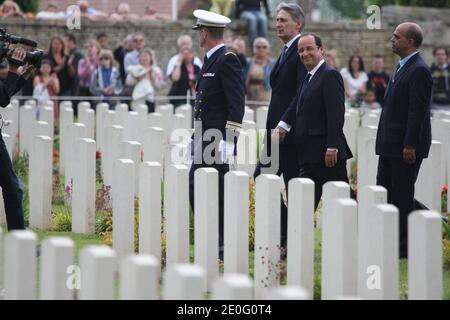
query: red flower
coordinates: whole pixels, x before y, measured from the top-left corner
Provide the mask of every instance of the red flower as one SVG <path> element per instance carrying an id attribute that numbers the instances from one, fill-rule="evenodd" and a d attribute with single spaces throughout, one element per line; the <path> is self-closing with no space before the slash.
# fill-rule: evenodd
<path id="1" fill-rule="evenodd" d="M 57 157 L 53 157 L 53 164 L 56 164 L 58 162 L 58 158 Z"/>
<path id="2" fill-rule="evenodd" d="M 58 156 L 59 155 L 59 151 L 57 150 L 53 150 L 53 154 L 54 156 Z"/>
<path id="3" fill-rule="evenodd" d="M 101 157 L 101 152 L 97 150 L 96 153 L 96 159 L 100 159 Z"/>
<path id="4" fill-rule="evenodd" d="M 442 192 L 447 193 L 448 191 L 448 186 L 444 185 L 446 186 L 442 186 Z"/>

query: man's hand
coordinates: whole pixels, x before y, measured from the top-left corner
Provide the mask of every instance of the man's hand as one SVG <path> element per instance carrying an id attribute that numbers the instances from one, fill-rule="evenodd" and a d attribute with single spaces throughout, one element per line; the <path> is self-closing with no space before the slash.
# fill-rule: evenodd
<path id="1" fill-rule="evenodd" d="M 10 57 L 8 58 L 23 62 L 26 56 L 26 52 L 24 48 L 20 47 L 16 47 L 13 51 Z M 21 67 L 10 62 L 10 72 L 14 73 L 20 76 L 20 72 L 19 67 Z"/>
<path id="2" fill-rule="evenodd" d="M 416 158 L 415 149 L 411 147 L 405 147 L 403 150 L 403 157 L 404 161 L 408 164 L 413 164 L 416 162 Z"/>
<path id="3" fill-rule="evenodd" d="M 113 91 L 113 88 L 111 87 L 107 87 L 109 88 L 104 89 L 104 93 L 107 95 L 112 95 Z"/>
<path id="4" fill-rule="evenodd" d="M 37 69 L 35 66 L 26 64 L 23 68 L 22 71 L 21 77 L 27 80 L 32 76 L 34 75 Z"/>
<path id="5" fill-rule="evenodd" d="M 285 139 L 287 132 L 286 130 L 279 126 L 277 126 L 274 130 L 272 134 L 272 141 L 278 143 L 283 142 Z"/>
<path id="6" fill-rule="evenodd" d="M 338 152 L 337 150 L 327 150 L 326 154 L 325 155 L 325 163 L 326 167 L 331 168 L 335 166 L 337 164 L 338 158 L 337 156 Z"/>

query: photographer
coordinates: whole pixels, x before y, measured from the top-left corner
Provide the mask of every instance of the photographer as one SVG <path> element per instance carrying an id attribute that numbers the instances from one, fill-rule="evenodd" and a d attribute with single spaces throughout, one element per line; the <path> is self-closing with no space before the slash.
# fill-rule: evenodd
<path id="1" fill-rule="evenodd" d="M 3 120 L 1 120 L 0 127 L 0 185 L 2 189 L 6 214 L 7 224 L 8 230 L 25 229 L 22 204 L 23 193 L 20 187 L 18 179 L 13 170 L 12 163 L 1 134 L 1 129 L 3 125 Z M 34 73 L 35 68 L 27 65 L 21 67 L 17 64 L 25 61 L 26 53 L 25 49 L 18 47 L 9 51 L 7 57 L 9 61 L 9 71 L 5 80 L 0 80 L 0 107 L 6 107 L 10 102 L 11 96 L 18 92 L 25 83 L 27 78 Z"/>

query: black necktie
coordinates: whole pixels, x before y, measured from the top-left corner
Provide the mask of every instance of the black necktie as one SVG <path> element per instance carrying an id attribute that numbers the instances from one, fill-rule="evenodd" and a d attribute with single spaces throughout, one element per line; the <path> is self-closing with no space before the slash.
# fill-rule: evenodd
<path id="1" fill-rule="evenodd" d="M 304 95 L 309 84 L 310 78 L 311 80 L 312 74 L 310 73 L 308 73 L 306 78 L 304 80 L 302 84 L 299 96 L 297 107 L 297 112 L 298 114 L 299 107 L 302 103 L 304 96 Z"/>
<path id="2" fill-rule="evenodd" d="M 204 63 L 205 65 L 208 59 L 207 55 L 205 55 L 204 58 Z"/>
<path id="3" fill-rule="evenodd" d="M 280 58 L 280 64 L 284 61 L 288 48 L 289 47 L 285 46 L 284 47 L 281 53 Z"/>
<path id="4" fill-rule="evenodd" d="M 312 76 L 311 73 L 308 73 L 307 76 L 304 81 L 302 85 L 302 88 L 301 89 L 299 98 L 302 99 L 307 88 L 309 84 L 309 82 Z"/>

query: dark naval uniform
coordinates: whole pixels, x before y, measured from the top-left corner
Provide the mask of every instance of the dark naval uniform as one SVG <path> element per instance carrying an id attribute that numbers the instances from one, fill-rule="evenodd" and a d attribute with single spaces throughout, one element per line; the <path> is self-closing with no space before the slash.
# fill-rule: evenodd
<path id="1" fill-rule="evenodd" d="M 238 134 L 240 130 L 245 110 L 245 94 L 240 62 L 235 54 L 230 52 L 223 46 L 213 53 L 203 66 L 196 88 L 196 99 L 194 107 L 194 125 L 193 146 L 192 150 L 193 160 L 189 175 L 190 197 L 190 204 L 194 210 L 194 173 L 198 168 L 210 167 L 218 170 L 219 182 L 219 241 L 220 252 L 222 256 L 223 249 L 224 199 L 224 176 L 229 170 L 229 164 L 222 162 L 217 147 L 221 139 L 236 143 Z M 209 138 L 209 133 L 218 134 L 220 131 L 220 138 Z M 207 152 L 214 146 L 215 151 Z M 213 161 L 207 155 L 213 155 Z M 233 152 L 236 153 L 236 144 Z"/>

